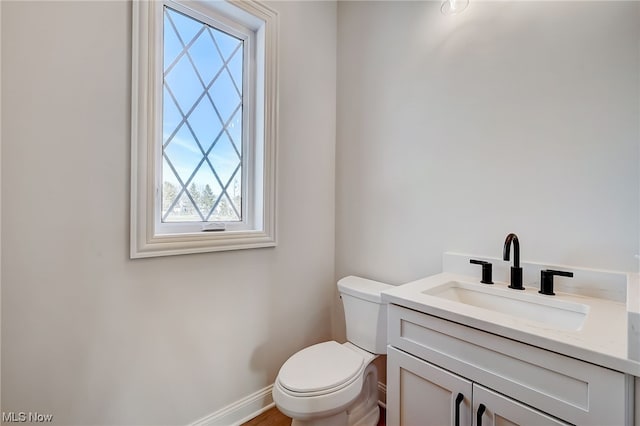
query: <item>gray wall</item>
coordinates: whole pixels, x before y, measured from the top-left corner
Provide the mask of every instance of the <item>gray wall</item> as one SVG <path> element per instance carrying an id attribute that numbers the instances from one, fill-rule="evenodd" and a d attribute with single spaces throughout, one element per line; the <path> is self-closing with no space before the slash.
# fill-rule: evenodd
<path id="1" fill-rule="evenodd" d="M 512 231 L 520 236 L 522 259 L 637 272 L 639 244 L 640 2 L 484 2 L 471 0 L 471 6 L 460 16 L 446 17 L 439 13 L 439 2 L 338 2 L 338 100 L 336 224 L 336 277 L 354 274 L 399 284 L 441 271 L 441 253 L 446 250 L 500 257 L 505 236 Z"/>
<path id="2" fill-rule="evenodd" d="M 128 259 L 130 108 L 131 3 L 127 2 L 2 2 L 2 410 L 7 411 L 34 411 L 53 414 L 58 425 L 135 425 L 187 424 L 271 384 L 283 360 L 302 347 L 331 337 L 331 305 L 334 283 L 334 215 L 336 3 L 272 3 L 280 15 L 280 131 L 278 161 L 279 245 L 275 248 L 136 260 Z"/>

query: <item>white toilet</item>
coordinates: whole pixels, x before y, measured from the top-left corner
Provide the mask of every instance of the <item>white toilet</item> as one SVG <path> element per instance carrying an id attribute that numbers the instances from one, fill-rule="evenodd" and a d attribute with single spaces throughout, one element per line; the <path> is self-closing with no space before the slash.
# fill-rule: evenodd
<path id="1" fill-rule="evenodd" d="M 386 354 L 387 337 L 386 306 L 381 300 L 381 292 L 393 286 L 352 276 L 338 280 L 338 288 L 343 302 L 348 342 L 343 344 L 332 341 L 320 343 L 306 348 L 292 355 L 280 369 L 273 388 L 273 399 L 279 410 L 293 419 L 292 426 L 376 426 L 379 420 L 377 368 L 371 362 L 380 354 Z"/>

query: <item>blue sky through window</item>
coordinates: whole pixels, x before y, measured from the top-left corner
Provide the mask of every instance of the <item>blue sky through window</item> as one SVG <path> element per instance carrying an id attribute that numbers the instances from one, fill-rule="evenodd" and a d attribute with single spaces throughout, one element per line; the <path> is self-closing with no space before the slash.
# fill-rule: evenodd
<path id="1" fill-rule="evenodd" d="M 162 218 L 166 221 L 241 220 L 242 101 L 243 42 L 237 38 L 165 6 L 164 23 L 164 58 L 163 119 Z"/>

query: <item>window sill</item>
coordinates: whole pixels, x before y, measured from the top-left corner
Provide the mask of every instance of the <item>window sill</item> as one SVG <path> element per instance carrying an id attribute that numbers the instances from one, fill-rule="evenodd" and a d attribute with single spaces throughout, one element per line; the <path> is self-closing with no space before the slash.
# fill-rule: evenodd
<path id="1" fill-rule="evenodd" d="M 277 246 L 274 237 L 263 231 L 221 231 L 217 232 L 185 233 L 156 235 L 148 240 L 140 238 L 136 241 L 131 240 L 131 258 L 142 258 L 200 253 L 258 248 Z"/>

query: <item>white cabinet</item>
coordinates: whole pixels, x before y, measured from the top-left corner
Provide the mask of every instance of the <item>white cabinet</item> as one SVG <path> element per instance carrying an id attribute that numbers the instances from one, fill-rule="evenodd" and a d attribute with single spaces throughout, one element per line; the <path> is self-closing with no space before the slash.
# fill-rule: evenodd
<path id="1" fill-rule="evenodd" d="M 478 425 L 478 410 L 485 407 L 480 419 L 482 425 L 564 425 L 568 424 L 591 425 L 633 425 L 633 401 L 628 400 L 631 376 L 559 354 L 395 305 L 388 305 L 389 335 L 387 386 L 387 426 Z"/>
<path id="2" fill-rule="evenodd" d="M 393 348 L 389 348 L 387 354 L 387 425 L 418 426 L 471 425 L 472 382 Z"/>
<path id="3" fill-rule="evenodd" d="M 446 425 L 465 426 L 554 425 L 569 425 L 543 413 L 497 393 L 457 375 L 393 348 L 388 349 L 387 403 L 387 424 L 407 426 L 441 426 Z"/>

